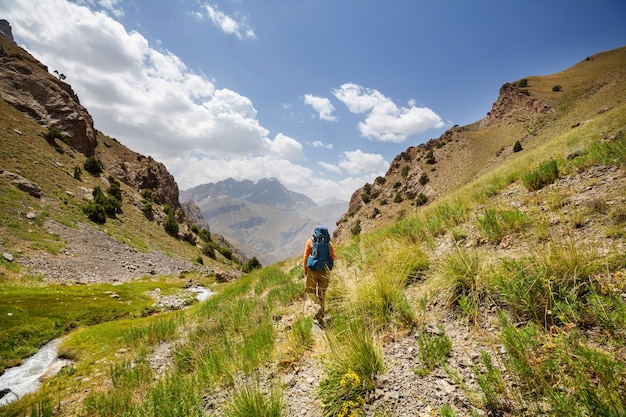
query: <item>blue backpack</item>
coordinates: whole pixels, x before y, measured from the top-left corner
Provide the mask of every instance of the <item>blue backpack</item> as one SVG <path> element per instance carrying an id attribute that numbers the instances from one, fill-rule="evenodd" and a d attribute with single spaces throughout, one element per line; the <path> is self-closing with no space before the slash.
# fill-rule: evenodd
<path id="1" fill-rule="evenodd" d="M 332 270 L 333 266 L 333 261 L 330 250 L 330 236 L 327 227 L 315 227 L 312 239 L 312 251 L 307 261 L 307 268 L 308 268 L 314 271 Z"/>

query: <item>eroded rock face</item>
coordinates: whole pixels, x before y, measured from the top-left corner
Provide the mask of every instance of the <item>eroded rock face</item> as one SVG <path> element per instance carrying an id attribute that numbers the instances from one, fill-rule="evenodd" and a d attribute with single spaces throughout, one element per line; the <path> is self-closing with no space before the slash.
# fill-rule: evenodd
<path id="1" fill-rule="evenodd" d="M 19 110 L 26 113 L 44 127 L 55 127 L 68 137 L 72 147 L 86 156 L 93 156 L 96 145 L 96 134 L 91 116 L 80 103 L 78 97 L 68 84 L 48 73 L 46 67 L 38 63 L 25 51 L 15 54 L 7 54 L 0 44 L 0 97 Z"/>
<path id="2" fill-rule="evenodd" d="M 493 105 L 488 117 L 488 122 L 491 124 L 501 119 L 506 114 L 518 108 L 544 114 L 550 113 L 555 111 L 549 105 L 529 95 L 525 90 L 514 85 L 507 83 L 502 86 L 499 93 L 499 97 Z"/>

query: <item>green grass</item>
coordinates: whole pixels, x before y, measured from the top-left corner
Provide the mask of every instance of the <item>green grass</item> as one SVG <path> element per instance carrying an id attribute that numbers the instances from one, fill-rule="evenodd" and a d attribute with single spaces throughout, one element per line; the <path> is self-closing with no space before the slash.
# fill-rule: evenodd
<path id="1" fill-rule="evenodd" d="M 276 388 L 272 388 L 267 392 L 263 391 L 259 384 L 245 383 L 235 388 L 235 392 L 232 400 L 225 408 L 225 416 L 230 417 L 247 417 L 252 416 L 275 417 L 281 417 L 286 414 L 281 391 Z"/>
<path id="2" fill-rule="evenodd" d="M 341 415 L 346 416 L 354 415 L 361 415 L 366 393 L 374 389 L 374 379 L 377 374 L 384 372 L 385 367 L 383 361 L 381 347 L 371 332 L 361 323 L 357 321 L 349 322 L 341 331 L 328 333 L 329 342 L 332 351 L 324 365 L 324 377 L 320 383 L 319 396 L 324 410 L 322 414 L 326 417 Z"/>
<path id="3" fill-rule="evenodd" d="M 39 347 L 52 339 L 66 334 L 79 327 L 89 326 L 108 321 L 139 317 L 152 312 L 153 299 L 145 294 L 146 291 L 157 288 L 181 287 L 185 283 L 167 282 L 137 281 L 116 286 L 104 284 L 92 285 L 52 285 L 26 286 L 4 285 L 0 286 L 0 369 L 13 366 L 26 357 L 35 353 Z M 117 294 L 120 298 L 112 298 L 111 294 Z"/>

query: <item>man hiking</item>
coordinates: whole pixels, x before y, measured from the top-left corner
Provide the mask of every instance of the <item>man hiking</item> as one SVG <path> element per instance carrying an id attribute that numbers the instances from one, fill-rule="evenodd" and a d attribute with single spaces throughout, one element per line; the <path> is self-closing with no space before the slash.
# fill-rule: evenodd
<path id="1" fill-rule="evenodd" d="M 303 260 L 304 273 L 306 277 L 306 288 L 305 293 L 309 294 L 314 303 L 318 304 L 320 308 L 316 314 L 314 319 L 322 326 L 325 315 L 325 294 L 329 284 L 331 271 L 336 257 L 334 247 L 330 239 L 329 231 L 326 227 L 319 226 L 314 229 L 312 237 L 307 240 L 304 251 Z"/>

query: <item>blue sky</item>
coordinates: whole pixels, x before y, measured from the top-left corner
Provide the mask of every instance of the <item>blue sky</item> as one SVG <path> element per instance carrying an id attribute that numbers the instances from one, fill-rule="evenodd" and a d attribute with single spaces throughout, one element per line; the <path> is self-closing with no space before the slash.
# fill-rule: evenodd
<path id="1" fill-rule="evenodd" d="M 626 4 L 623 0 L 571 1 L 411 0 L 256 0 L 0 0 L 0 17 L 10 21 L 16 42 L 53 70 L 61 71 L 94 118 L 95 127 L 136 151 L 163 162 L 183 189 L 228 178 L 243 179 L 278 178 L 286 187 L 320 201 L 330 197 L 348 200 L 353 190 L 385 173 L 393 158 L 408 147 L 434 139 L 455 124 L 469 124 L 484 117 L 497 97 L 501 85 L 527 76 L 551 74 L 567 68 L 593 54 L 626 45 Z"/>

